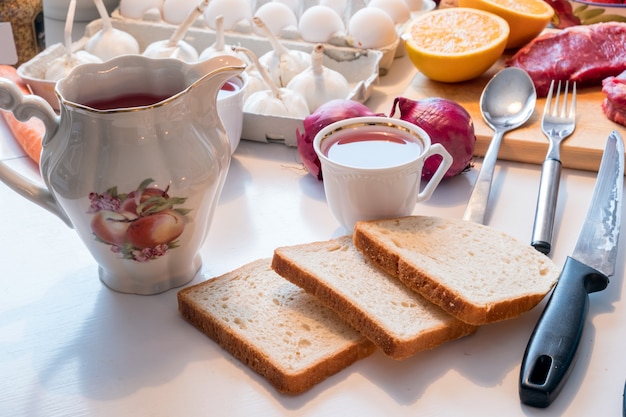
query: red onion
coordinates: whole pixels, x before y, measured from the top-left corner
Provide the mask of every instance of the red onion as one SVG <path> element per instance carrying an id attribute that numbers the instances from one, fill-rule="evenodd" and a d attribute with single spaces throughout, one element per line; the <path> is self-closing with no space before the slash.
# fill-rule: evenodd
<path id="1" fill-rule="evenodd" d="M 302 161 L 309 173 L 316 177 L 321 181 L 322 179 L 321 164 L 313 148 L 313 141 L 316 135 L 320 130 L 334 122 L 345 119 L 363 116 L 381 116 L 381 114 L 375 114 L 366 106 L 356 101 L 345 99 L 336 99 L 327 102 L 318 107 L 314 112 L 305 118 L 303 123 L 304 131 L 302 134 L 299 129 L 296 130 L 297 140 L 297 145 Z"/>
<path id="2" fill-rule="evenodd" d="M 440 143 L 453 156 L 453 163 L 443 178 L 449 178 L 471 168 L 471 163 L 476 141 L 473 122 L 468 112 L 459 104 L 451 100 L 437 97 L 423 99 L 416 101 L 402 97 L 398 97 L 394 101 L 390 116 L 393 117 L 397 105 L 400 112 L 401 119 L 415 124 L 424 130 L 430 137 L 432 143 Z M 434 155 L 426 159 L 422 173 L 422 178 L 428 180 L 435 173 L 441 162 L 442 158 L 438 155 Z"/>

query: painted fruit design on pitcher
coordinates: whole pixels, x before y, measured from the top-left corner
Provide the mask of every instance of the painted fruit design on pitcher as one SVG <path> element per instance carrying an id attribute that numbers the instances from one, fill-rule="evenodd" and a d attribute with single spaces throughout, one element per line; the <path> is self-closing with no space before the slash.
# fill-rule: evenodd
<path id="1" fill-rule="evenodd" d="M 141 262 L 146 262 L 164 255 L 170 250 L 178 247 L 178 238 L 184 230 L 187 219 L 186 214 L 191 210 L 178 207 L 185 202 L 186 198 L 168 196 L 169 185 L 166 189 L 149 187 L 155 180 L 146 178 L 135 190 L 128 193 L 120 193 L 115 185 L 101 194 L 93 192 L 89 194 L 90 206 L 88 212 L 94 214 L 91 223 L 91 229 L 97 241 L 110 245 L 113 252 L 121 254 L 123 258 Z"/>

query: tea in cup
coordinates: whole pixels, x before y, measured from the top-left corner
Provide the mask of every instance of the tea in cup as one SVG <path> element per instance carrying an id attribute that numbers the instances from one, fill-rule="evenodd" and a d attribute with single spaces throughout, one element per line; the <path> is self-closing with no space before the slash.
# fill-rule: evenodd
<path id="1" fill-rule="evenodd" d="M 417 203 L 429 199 L 452 163 L 452 157 L 441 144 L 432 144 L 429 136 L 424 130 L 413 124 L 402 120 L 385 117 L 369 116 L 348 119 L 336 122 L 322 129 L 316 136 L 313 143 L 315 151 L 321 163 L 325 193 L 331 211 L 336 218 L 346 229 L 351 231 L 357 221 L 397 217 L 411 215 Z M 424 160 L 433 155 L 439 155 L 443 158 L 440 167 L 420 192 L 421 177 Z"/>

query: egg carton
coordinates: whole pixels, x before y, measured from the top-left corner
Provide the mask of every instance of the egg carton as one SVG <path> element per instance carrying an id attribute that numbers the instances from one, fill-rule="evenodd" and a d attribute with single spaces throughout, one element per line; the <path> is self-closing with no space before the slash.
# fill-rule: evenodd
<path id="1" fill-rule="evenodd" d="M 178 25 L 166 22 L 162 15 L 162 10 L 155 8 L 148 9 L 140 19 L 124 17 L 118 7 L 111 14 L 111 18 L 125 26 L 152 29 L 156 27 L 166 27 L 172 30 Z M 250 21 L 242 20 L 229 30 L 225 31 L 226 41 L 234 40 L 243 42 L 247 41 L 264 40 L 263 36 L 255 32 Z M 401 42 L 399 34 L 392 43 L 375 49 L 382 53 L 379 65 L 380 75 L 385 75 L 393 63 L 394 59 L 404 54 L 404 48 L 399 47 Z M 311 49 L 313 44 L 302 39 L 297 27 L 288 26 L 284 28 L 278 36 L 283 43 L 293 44 L 307 44 Z M 367 5 L 363 0 L 346 0 L 342 18 L 347 26 L 350 16 Z M 358 50 L 363 49 L 354 46 L 352 39 L 349 35 L 338 35 L 331 38 L 326 44 L 333 46 L 351 48 Z M 198 31 L 214 32 L 204 19 L 204 14 L 197 18 L 190 30 L 191 32 Z M 297 5 L 298 12 L 295 14 L 298 19 L 300 14 L 309 7 L 319 4 L 319 0 L 298 0 Z M 250 0 L 253 13 L 259 8 L 272 0 Z M 424 10 L 431 9 L 431 0 L 423 0 Z M 210 45 L 203 45 L 200 52 Z M 401 25 L 396 28 L 400 31 Z"/>
<path id="2" fill-rule="evenodd" d="M 351 91 L 347 98 L 363 103 L 370 97 L 378 78 L 383 52 L 376 50 L 365 50 L 347 47 L 327 45 L 324 50 L 323 65 L 342 74 L 349 83 Z M 302 129 L 302 119 L 282 116 L 270 116 L 245 112 L 243 120 L 242 139 L 265 142 L 279 142 L 291 146 L 296 146 L 296 128 Z M 137 39 L 141 52 L 152 42 L 167 39 L 173 34 L 176 27 L 168 24 L 155 23 L 149 24 L 143 22 L 139 23 L 135 21 L 114 19 L 112 23 L 115 28 L 126 31 Z M 225 35 L 225 43 L 231 45 L 238 45 L 249 49 L 259 57 L 272 50 L 270 43 L 264 38 L 253 36 L 241 36 L 230 33 Z M 215 32 L 193 27 L 186 34 L 185 41 L 191 45 L 200 52 L 214 43 L 216 39 Z M 289 49 L 312 53 L 315 44 L 283 40 L 282 44 Z M 85 32 L 86 39 L 92 36 L 102 27 L 101 19 L 88 23 Z"/>
<path id="3" fill-rule="evenodd" d="M 379 75 L 379 66 L 383 53 L 376 50 L 363 50 L 329 45 L 325 48 L 323 64 L 327 67 L 341 73 L 349 83 L 351 91 L 347 98 L 363 103 L 370 97 Z M 271 116 L 244 112 L 242 132 L 242 139 L 264 142 L 279 142 L 291 146 L 296 146 L 296 129 L 302 129 L 303 119 L 280 116 Z M 41 96 L 49 102 L 56 111 L 60 108 L 54 90 L 56 83 L 45 79 L 45 73 L 50 64 L 65 53 L 65 47 L 59 43 L 51 46 L 18 68 L 18 73 L 30 87 L 34 94 Z M 169 38 L 175 29 L 172 25 L 151 24 L 114 20 L 112 25 L 117 29 L 124 30 L 136 38 L 142 51 L 152 42 Z M 256 37 L 240 37 L 233 34 L 226 36 L 225 43 L 246 47 L 259 56 L 271 50 L 271 46 L 267 40 Z M 200 51 L 214 43 L 216 37 L 214 32 L 193 28 L 187 34 L 185 40 Z M 86 27 L 84 36 L 72 45 L 73 50 L 83 49 L 85 42 L 102 28 L 102 21 L 98 19 L 89 23 Z M 299 42 L 283 42 L 287 48 L 311 53 L 315 45 Z"/>

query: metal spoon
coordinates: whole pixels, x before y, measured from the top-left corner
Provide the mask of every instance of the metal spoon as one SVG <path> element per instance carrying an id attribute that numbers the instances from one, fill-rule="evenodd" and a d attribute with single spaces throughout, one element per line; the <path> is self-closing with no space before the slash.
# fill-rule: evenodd
<path id="1" fill-rule="evenodd" d="M 487 150 L 484 159 L 463 217 L 463 219 L 483 224 L 491 187 L 493 174 L 501 141 L 505 133 L 521 126 L 529 119 L 534 110 L 537 97 L 534 85 L 529 75 L 522 69 L 511 67 L 500 71 L 490 80 L 481 94 L 480 103 L 481 112 L 485 121 L 495 132 Z"/>

